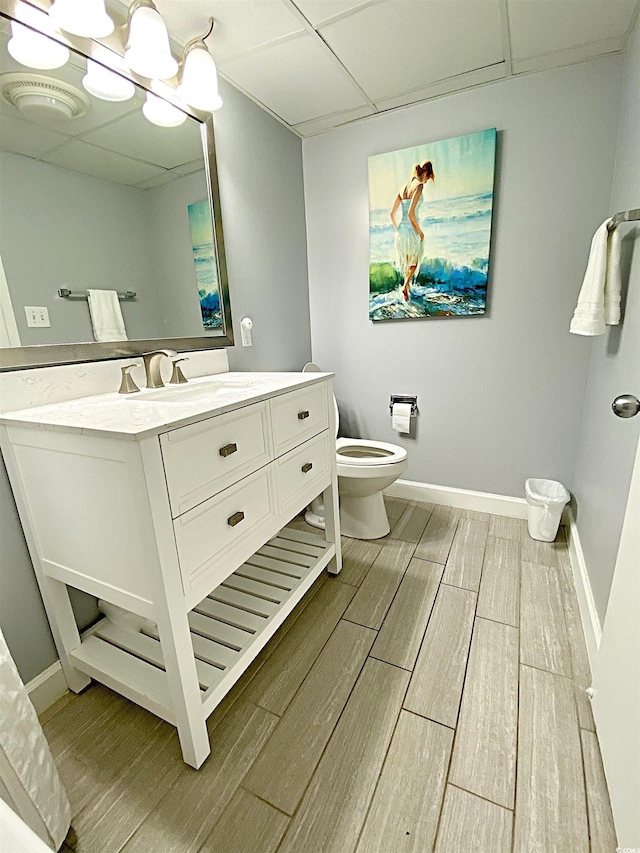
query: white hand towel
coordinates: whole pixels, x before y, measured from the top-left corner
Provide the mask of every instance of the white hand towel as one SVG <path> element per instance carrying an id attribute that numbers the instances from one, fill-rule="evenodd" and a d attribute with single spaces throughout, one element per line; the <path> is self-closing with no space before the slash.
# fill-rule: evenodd
<path id="1" fill-rule="evenodd" d="M 87 291 L 90 315 L 93 327 L 95 340 L 100 342 L 128 340 L 118 297 L 116 291 L 100 289 L 90 289 Z"/>
<path id="2" fill-rule="evenodd" d="M 570 328 L 571 333 L 589 336 L 604 335 L 607 325 L 618 325 L 620 317 L 620 299 L 621 295 L 620 264 L 621 238 L 617 228 L 609 233 L 607 226 L 611 220 L 607 219 L 597 230 L 593 238 L 586 272 Z"/>

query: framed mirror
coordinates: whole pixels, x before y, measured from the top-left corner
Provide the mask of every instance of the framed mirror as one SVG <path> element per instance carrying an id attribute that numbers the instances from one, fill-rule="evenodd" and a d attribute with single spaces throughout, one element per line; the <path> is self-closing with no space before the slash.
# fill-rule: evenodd
<path id="1" fill-rule="evenodd" d="M 232 346 L 233 336 L 211 115 L 179 106 L 169 85 L 150 94 L 142 80 L 118 65 L 119 56 L 108 45 L 67 35 L 48 40 L 53 46 L 65 45 L 69 58 L 57 68 L 41 70 L 23 64 L 13 42 L 18 4 L 13 0 L 0 0 L 0 368 L 4 370 L 133 356 L 162 347 L 182 351 Z M 116 68 L 117 76 L 103 74 Z"/>

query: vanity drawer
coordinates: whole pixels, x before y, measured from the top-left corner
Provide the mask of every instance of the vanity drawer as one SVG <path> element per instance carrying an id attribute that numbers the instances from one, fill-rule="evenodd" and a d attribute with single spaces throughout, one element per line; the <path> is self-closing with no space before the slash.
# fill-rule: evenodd
<path id="1" fill-rule="evenodd" d="M 262 402 L 166 433 L 161 436 L 161 446 L 172 513 L 174 518 L 191 509 L 269 462 L 269 431 L 267 402 Z"/>
<path id="2" fill-rule="evenodd" d="M 268 466 L 177 518 L 173 521 L 180 566 L 185 592 L 202 585 L 206 586 L 205 594 L 235 570 L 240 563 L 251 555 L 264 540 L 261 528 L 275 517 L 275 501 L 271 466 Z M 257 544 L 254 540 L 257 535 L 260 540 Z"/>
<path id="3" fill-rule="evenodd" d="M 275 455 L 279 456 L 327 428 L 329 424 L 328 411 L 327 384 L 324 382 L 272 398 L 270 402 Z"/>
<path id="4" fill-rule="evenodd" d="M 331 441 L 330 432 L 326 429 L 323 433 L 276 460 L 274 464 L 279 513 L 297 512 L 314 498 L 329 483 L 331 471 L 331 453 L 335 453 L 335 440 Z"/>

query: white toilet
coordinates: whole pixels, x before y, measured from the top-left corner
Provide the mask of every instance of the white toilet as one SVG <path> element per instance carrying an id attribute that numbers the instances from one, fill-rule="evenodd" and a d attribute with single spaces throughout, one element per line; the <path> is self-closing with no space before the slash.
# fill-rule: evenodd
<path id="1" fill-rule="evenodd" d="M 382 492 L 402 475 L 408 467 L 407 450 L 389 443 L 359 439 L 337 438 L 339 421 L 338 409 L 334 399 L 336 422 L 336 449 L 341 531 L 344 536 L 359 539 L 378 539 L 389 533 L 390 527 L 384 504 Z M 311 526 L 324 528 L 324 506 L 321 497 L 315 499 L 304 517 Z M 315 363 L 306 364 L 302 372 L 319 372 L 320 368 Z"/>

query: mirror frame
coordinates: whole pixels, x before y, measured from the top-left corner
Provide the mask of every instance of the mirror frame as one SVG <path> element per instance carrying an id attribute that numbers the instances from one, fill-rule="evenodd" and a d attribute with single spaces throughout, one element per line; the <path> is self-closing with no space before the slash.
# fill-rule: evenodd
<path id="1" fill-rule="evenodd" d="M 224 348 L 234 346 L 234 341 L 220 201 L 213 120 L 212 115 L 182 105 L 181 109 L 190 117 L 200 123 L 208 198 L 211 211 L 218 270 L 223 324 L 223 334 L 192 337 L 159 338 L 112 342 L 88 342 L 65 344 L 0 347 L 0 372 L 50 366 L 135 357 L 154 350 L 169 348 L 179 352 Z M 122 56 L 122 48 L 115 35 L 96 40 L 77 37 L 70 34 L 66 34 L 55 39 L 87 59 L 91 59 L 91 47 L 94 43 L 103 45 Z M 18 3 L 25 0 L 0 0 L 0 17 L 13 21 L 17 19 L 15 12 Z M 148 81 L 131 72 L 125 75 L 140 88 L 150 92 Z M 116 30 L 125 22 L 109 10 L 111 16 L 116 24 Z M 45 4 L 26 0 L 28 4 L 45 11 Z"/>

